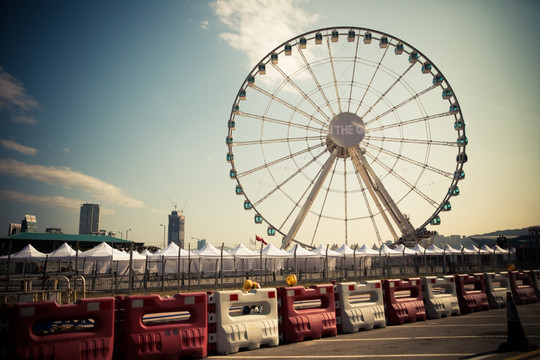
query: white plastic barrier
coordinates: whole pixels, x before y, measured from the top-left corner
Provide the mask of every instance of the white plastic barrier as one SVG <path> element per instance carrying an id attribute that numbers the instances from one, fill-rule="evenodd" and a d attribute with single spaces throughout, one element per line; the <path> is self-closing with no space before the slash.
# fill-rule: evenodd
<path id="1" fill-rule="evenodd" d="M 508 273 L 484 273 L 484 277 L 486 285 L 486 292 L 488 299 L 490 309 L 496 309 L 506 307 L 507 299 L 507 292 L 511 290 L 509 278 Z"/>
<path id="2" fill-rule="evenodd" d="M 449 316 L 460 315 L 460 310 L 456 290 L 456 284 L 453 276 L 447 276 L 441 277 L 429 276 L 422 279 L 423 293 L 427 319 L 436 319 Z"/>
<path id="3" fill-rule="evenodd" d="M 375 327 L 385 327 L 386 323 L 381 283 L 379 280 L 367 281 L 357 283 L 353 282 L 341 283 L 336 284 L 334 289 L 336 301 L 336 308 L 338 332 L 343 333 L 349 333 L 356 332 L 361 329 L 369 330 Z"/>
<path id="4" fill-rule="evenodd" d="M 276 346 L 279 344 L 278 321 L 277 290 L 273 287 L 263 289 L 252 289 L 248 294 L 239 290 L 229 291 L 218 291 L 211 295 L 213 299 L 208 301 L 215 301 L 215 319 L 209 313 L 209 322 L 216 322 L 216 331 L 215 338 L 209 333 L 209 342 L 216 341 L 216 353 L 221 354 L 237 353 L 242 347 L 251 350 L 257 349 L 262 345 Z M 242 315 L 243 310 L 252 310 L 250 314 Z"/>

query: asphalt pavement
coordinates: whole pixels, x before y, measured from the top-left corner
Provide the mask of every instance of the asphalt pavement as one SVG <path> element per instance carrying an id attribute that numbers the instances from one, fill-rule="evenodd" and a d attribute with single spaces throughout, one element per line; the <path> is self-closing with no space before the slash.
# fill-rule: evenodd
<path id="1" fill-rule="evenodd" d="M 233 354 L 218 356 L 209 356 L 208 359 L 292 359 L 296 360 L 309 359 L 432 359 L 443 360 L 450 359 L 497 360 L 502 359 L 523 360 L 540 359 L 540 303 L 516 306 L 520 322 L 512 322 L 511 329 L 521 326 L 524 332 L 524 337 L 511 335 L 512 345 L 517 344 L 515 340 L 526 341 L 531 345 L 528 349 L 501 351 L 498 346 L 508 341 L 507 331 L 508 325 L 506 308 L 473 313 L 445 318 L 423 321 L 353 333 L 283 345 L 276 347 L 265 347 L 250 351 L 243 351 Z"/>

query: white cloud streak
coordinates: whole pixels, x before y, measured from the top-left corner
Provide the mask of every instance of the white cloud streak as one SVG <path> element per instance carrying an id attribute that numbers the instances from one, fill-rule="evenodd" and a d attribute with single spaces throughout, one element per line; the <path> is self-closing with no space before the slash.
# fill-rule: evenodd
<path id="1" fill-rule="evenodd" d="M 76 209 L 77 211 L 84 202 L 78 199 L 68 198 L 61 196 L 45 196 L 29 194 L 24 193 L 12 190 L 2 190 L 0 193 L 0 199 L 6 200 L 43 206 L 61 208 L 71 210 Z M 101 207 L 100 210 L 101 214 L 114 214 L 116 210 Z"/>
<path id="2" fill-rule="evenodd" d="M 52 185 L 56 185 L 71 189 L 78 189 L 90 194 L 95 198 L 102 201 L 129 208 L 144 208 L 145 204 L 124 194 L 121 189 L 96 178 L 71 169 L 68 167 L 59 167 L 30 164 L 11 159 L 0 159 L 0 173 L 8 175 L 39 181 Z"/>
<path id="3" fill-rule="evenodd" d="M 206 30 L 210 29 L 209 28 L 209 22 L 208 20 L 205 20 L 201 21 L 201 29 Z"/>
<path id="4" fill-rule="evenodd" d="M 17 79 L 8 73 L 0 66 L 0 109 L 6 109 L 24 111 L 31 111 L 39 108 L 38 102 L 29 95 L 21 82 Z"/>
<path id="5" fill-rule="evenodd" d="M 30 147 L 20 144 L 13 140 L 8 140 L 0 139 L 0 144 L 7 149 L 19 152 L 19 153 L 30 156 L 34 156 L 37 154 L 38 150 L 34 148 Z"/>
<path id="6" fill-rule="evenodd" d="M 301 0 L 275 0 L 271 1 L 257 0 L 250 1 L 238 0 L 218 0 L 210 5 L 221 22 L 230 28 L 232 32 L 221 33 L 219 36 L 233 48 L 246 54 L 249 58 L 249 66 L 254 66 L 265 54 L 287 40 L 301 33 L 311 30 L 305 28 L 317 21 L 317 16 L 305 12 L 299 5 L 307 1 Z"/>
<path id="7" fill-rule="evenodd" d="M 32 117 L 26 116 L 13 116 L 10 120 L 14 123 L 26 125 L 37 125 L 38 123 L 36 119 Z"/>

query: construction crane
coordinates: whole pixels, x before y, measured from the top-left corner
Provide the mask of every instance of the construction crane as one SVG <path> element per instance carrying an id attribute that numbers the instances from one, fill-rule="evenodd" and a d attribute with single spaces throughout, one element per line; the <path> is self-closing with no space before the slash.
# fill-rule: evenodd
<path id="1" fill-rule="evenodd" d="M 176 203 L 169 197 L 168 197 L 174 207 L 174 211 L 177 211 L 178 205 L 177 207 L 177 203 Z M 187 201 L 185 201 L 184 204 L 180 210 L 180 213 L 183 214 L 185 207 L 187 203 Z"/>

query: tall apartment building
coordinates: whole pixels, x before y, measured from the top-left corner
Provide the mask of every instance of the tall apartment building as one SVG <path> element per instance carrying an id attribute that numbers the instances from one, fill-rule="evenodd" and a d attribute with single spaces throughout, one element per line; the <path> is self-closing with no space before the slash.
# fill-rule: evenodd
<path id="1" fill-rule="evenodd" d="M 184 248 L 185 230 L 185 216 L 179 211 L 174 210 L 169 216 L 168 237 L 168 245 L 172 242 L 176 243 L 180 248 Z"/>
<path id="2" fill-rule="evenodd" d="M 37 227 L 37 220 L 35 215 L 25 215 L 25 218 L 22 220 L 21 225 L 21 232 L 36 233 L 37 233 L 38 228 Z"/>
<path id="3" fill-rule="evenodd" d="M 79 234 L 98 234 L 100 225 L 100 204 L 94 204 L 86 203 L 81 205 L 80 212 Z"/>

